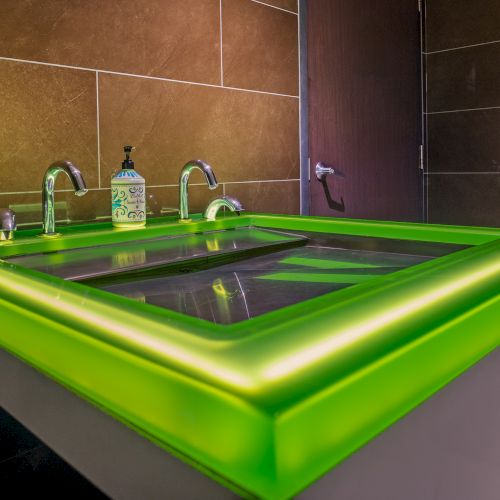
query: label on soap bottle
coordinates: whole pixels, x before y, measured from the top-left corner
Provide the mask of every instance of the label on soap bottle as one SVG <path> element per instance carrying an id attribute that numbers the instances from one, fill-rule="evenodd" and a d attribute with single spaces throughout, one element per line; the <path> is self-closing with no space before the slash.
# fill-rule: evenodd
<path id="1" fill-rule="evenodd" d="M 133 171 L 135 182 L 131 183 L 124 180 L 126 171 L 121 171 L 112 181 L 111 191 L 112 199 L 112 222 L 127 225 L 132 225 L 143 224 L 146 219 L 145 194 L 145 184 L 143 179 L 135 172 Z"/>

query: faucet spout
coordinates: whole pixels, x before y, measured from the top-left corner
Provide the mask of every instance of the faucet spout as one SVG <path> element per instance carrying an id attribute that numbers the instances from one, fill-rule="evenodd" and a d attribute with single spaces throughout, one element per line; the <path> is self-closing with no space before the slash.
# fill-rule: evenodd
<path id="1" fill-rule="evenodd" d="M 239 200 L 230 196 L 223 196 L 217 198 L 210 202 L 205 211 L 203 217 L 209 221 L 215 221 L 218 212 L 220 208 L 225 207 L 239 215 L 241 211 L 245 211 L 243 207 Z"/>
<path id="2" fill-rule="evenodd" d="M 64 172 L 69 178 L 73 186 L 75 195 L 82 196 L 88 192 L 82 175 L 80 171 L 74 164 L 69 161 L 58 161 L 49 166 L 44 177 L 42 187 L 43 223 L 43 227 L 42 236 L 53 236 L 57 234 L 55 231 L 55 213 L 54 196 L 55 182 L 57 177 L 60 172 Z"/>
<path id="3" fill-rule="evenodd" d="M 211 190 L 215 189 L 218 185 L 215 175 L 211 167 L 207 163 L 202 160 L 192 160 L 186 163 L 181 171 L 179 182 L 179 212 L 181 221 L 189 221 L 188 196 L 188 183 L 191 172 L 196 169 L 200 170 L 204 175 L 208 186 Z"/>

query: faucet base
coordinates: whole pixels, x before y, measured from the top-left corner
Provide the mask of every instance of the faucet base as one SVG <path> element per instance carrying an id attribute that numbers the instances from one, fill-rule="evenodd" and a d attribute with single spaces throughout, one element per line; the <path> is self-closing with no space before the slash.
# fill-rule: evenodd
<path id="1" fill-rule="evenodd" d="M 0 231 L 0 242 L 8 242 L 12 241 L 14 237 L 13 233 L 14 232 L 9 230 L 7 231 L 2 231 L 4 230 Z"/>

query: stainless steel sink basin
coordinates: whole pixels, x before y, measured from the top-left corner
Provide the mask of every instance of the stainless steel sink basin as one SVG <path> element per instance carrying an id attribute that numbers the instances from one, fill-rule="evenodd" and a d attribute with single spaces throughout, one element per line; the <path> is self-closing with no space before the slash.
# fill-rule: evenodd
<path id="1" fill-rule="evenodd" d="M 230 324 L 250 319 L 272 311 L 404 269 L 458 249 L 456 245 L 445 245 L 409 242 L 379 238 L 365 238 L 316 233 L 299 233 L 275 234 L 257 229 L 246 229 L 215 235 L 219 245 L 237 242 L 238 253 L 228 253 L 228 248 L 220 246 L 219 251 L 226 255 L 208 262 L 186 257 L 180 266 L 157 266 L 151 269 L 137 269 L 133 272 L 96 276 L 85 281 L 88 285 L 149 304 L 179 312 L 218 324 Z M 257 253 L 251 246 L 264 239 L 266 246 L 260 246 Z M 193 255 L 192 248 L 186 255 Z"/>
<path id="2" fill-rule="evenodd" d="M 150 239 L 118 244 L 113 244 L 15 257 L 4 259 L 9 262 L 57 276 L 71 281 L 84 281 L 98 277 L 115 275 L 126 276 L 147 271 L 155 273 L 165 268 L 182 270 L 184 263 L 189 262 L 191 268 L 196 265 L 200 267 L 215 265 L 222 262 L 232 261 L 296 246 L 304 245 L 308 242 L 305 236 L 285 234 L 277 231 L 253 228 L 238 228 L 231 230 L 226 230 Z"/>
<path id="3" fill-rule="evenodd" d="M 376 278 L 451 252 L 464 247 L 459 246 L 378 238 L 304 232 L 284 232 L 251 227 L 158 238 L 9 258 L 10 262 L 130 298 L 219 324 L 229 324 L 250 319 L 259 315 Z"/>

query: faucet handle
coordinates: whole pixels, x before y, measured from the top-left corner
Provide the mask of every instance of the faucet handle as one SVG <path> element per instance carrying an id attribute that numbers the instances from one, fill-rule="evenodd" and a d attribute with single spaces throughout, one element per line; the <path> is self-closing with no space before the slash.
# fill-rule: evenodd
<path id="1" fill-rule="evenodd" d="M 329 166 L 322 162 L 318 162 L 315 167 L 315 172 L 317 180 L 321 182 L 324 180 L 327 175 L 332 175 L 340 177 L 345 177 L 345 175 L 339 170 L 330 166 Z"/>

